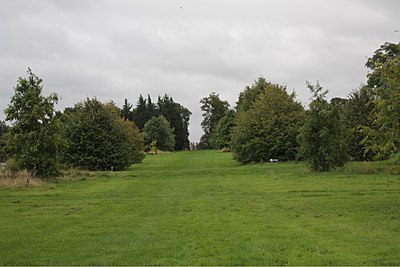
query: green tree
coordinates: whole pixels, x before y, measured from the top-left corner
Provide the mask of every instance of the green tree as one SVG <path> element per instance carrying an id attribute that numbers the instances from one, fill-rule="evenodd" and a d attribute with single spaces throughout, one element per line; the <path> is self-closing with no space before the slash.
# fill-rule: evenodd
<path id="1" fill-rule="evenodd" d="M 188 129 L 191 112 L 186 108 L 181 105 L 181 104 L 174 102 L 173 98 L 165 94 L 163 98 L 158 97 L 157 108 L 159 114 L 163 116 L 169 121 L 170 125 L 173 129 L 173 133 L 175 137 L 175 150 L 182 150 L 189 149 L 190 144 L 189 139 L 189 131 Z"/>
<path id="2" fill-rule="evenodd" d="M 230 145 L 232 137 L 233 130 L 236 125 L 235 118 L 236 118 L 236 114 L 234 110 L 228 110 L 225 115 L 218 123 L 215 129 L 210 138 L 210 142 L 212 147 L 220 149 L 225 148 L 230 148 Z"/>
<path id="3" fill-rule="evenodd" d="M 387 61 L 384 67 L 380 69 L 380 83 L 383 85 L 375 90 L 377 95 L 375 102 L 375 108 L 372 115 L 373 117 L 373 127 L 366 128 L 368 137 L 364 140 L 368 144 L 368 148 L 377 154 L 377 158 L 380 159 L 388 157 L 391 153 L 399 151 L 400 147 L 400 67 L 400 54 L 398 56 Z"/>
<path id="4" fill-rule="evenodd" d="M 41 177 L 47 177 L 59 175 L 59 154 L 61 143 L 59 132 L 60 126 L 55 114 L 55 105 L 58 101 L 58 96 L 54 93 L 47 97 L 42 96 L 42 80 L 37 76 L 28 68 L 28 78 L 18 78 L 17 85 L 14 89 L 15 93 L 5 111 L 7 121 L 12 121 L 13 125 L 8 145 L 12 158 L 20 169 L 26 169 L 34 175 Z"/>
<path id="5" fill-rule="evenodd" d="M 365 86 L 361 86 L 358 90 L 354 90 L 350 95 L 345 108 L 345 126 L 349 129 L 348 144 L 348 153 L 351 160 L 362 161 L 369 161 L 374 159 L 375 154 L 372 150 L 368 150 L 365 141 L 367 135 L 366 128 L 373 129 L 373 122 L 372 115 L 375 108 L 375 95 L 372 88 Z"/>
<path id="6" fill-rule="evenodd" d="M 124 100 L 124 105 L 122 106 L 121 113 L 122 119 L 123 117 L 125 121 L 126 120 L 133 121 L 133 113 L 132 109 L 133 105 L 129 103 L 127 99 Z"/>
<path id="7" fill-rule="evenodd" d="M 287 92 L 285 87 L 268 83 L 265 83 L 262 87 L 257 85 L 256 88 L 263 88 L 263 92 L 252 102 L 254 103 L 245 109 L 239 109 L 236 122 L 236 126 L 233 131 L 231 146 L 235 159 L 242 163 L 259 162 L 263 162 L 267 161 L 271 158 L 277 158 L 281 160 L 288 160 L 295 159 L 298 149 L 297 136 L 301 125 L 303 121 L 304 110 L 301 104 L 295 100 L 295 94 Z M 264 83 L 264 79 L 258 81 Z"/>
<path id="8" fill-rule="evenodd" d="M 376 87 L 380 88 L 385 87 L 385 80 L 382 76 L 382 71 L 385 70 L 387 65 L 390 60 L 400 56 L 400 43 L 396 44 L 388 42 L 386 42 L 378 49 L 374 53 L 372 57 L 368 59 L 367 63 L 365 65 L 372 71 L 367 75 L 368 79 L 368 86 L 371 88 L 376 88 Z"/>
<path id="9" fill-rule="evenodd" d="M 240 92 L 238 101 L 236 107 L 237 112 L 240 112 L 249 110 L 250 108 L 259 97 L 261 94 L 265 92 L 266 88 L 274 85 L 264 79 L 263 77 L 259 77 L 251 86 L 246 86 L 246 87 L 244 91 Z"/>
<path id="10" fill-rule="evenodd" d="M 219 97 L 219 95 L 214 92 L 209 95 L 210 96 L 202 98 L 200 101 L 203 119 L 201 123 L 204 133 L 202 137 L 201 143 L 202 143 L 201 147 L 209 147 L 210 145 L 209 140 L 212 133 L 215 129 L 220 119 L 225 116 L 225 114 L 229 108 L 229 103 L 226 101 L 222 101 Z"/>
<path id="11" fill-rule="evenodd" d="M 145 125 L 144 128 L 144 135 L 145 145 L 148 146 L 154 141 L 156 140 L 157 148 L 163 151 L 173 151 L 175 146 L 175 138 L 173 134 L 173 130 L 170 125 L 168 121 L 163 115 L 151 118 Z"/>
<path id="12" fill-rule="evenodd" d="M 63 117 L 63 134 L 67 144 L 64 161 L 74 167 L 92 170 L 108 170 L 112 168 L 115 170 L 121 170 L 136 162 L 140 162 L 143 158 L 143 137 L 135 127 L 133 123 L 122 119 L 118 110 L 114 103 L 110 103 L 104 104 L 94 98 L 76 104 L 74 108 L 65 110 Z"/>
<path id="13" fill-rule="evenodd" d="M 323 90 L 318 81 L 315 86 L 309 83 L 306 84 L 313 94 L 313 99 L 309 105 L 304 124 L 301 128 L 299 136 L 300 150 L 300 156 L 309 162 L 313 170 L 318 171 L 329 171 L 334 168 L 342 166 L 348 160 L 347 151 L 347 135 L 345 126 L 341 117 L 339 105 L 335 105 L 328 102 L 325 98 L 328 91 L 323 91 Z"/>
<path id="14" fill-rule="evenodd" d="M 6 150 L 6 145 L 10 137 L 10 127 L 7 126 L 5 122 L 1 121 L 0 122 L 0 162 L 6 162 L 8 157 L 8 154 Z"/>

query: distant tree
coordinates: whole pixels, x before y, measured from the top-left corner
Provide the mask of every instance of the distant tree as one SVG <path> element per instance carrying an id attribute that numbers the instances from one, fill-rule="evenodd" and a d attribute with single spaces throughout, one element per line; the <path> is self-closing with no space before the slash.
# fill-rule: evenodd
<path id="1" fill-rule="evenodd" d="M 191 112 L 186 108 L 181 105 L 181 104 L 174 102 L 173 98 L 165 94 L 164 97 L 158 97 L 157 108 L 159 114 L 163 116 L 169 121 L 170 125 L 173 129 L 173 133 L 175 137 L 176 142 L 175 143 L 175 150 L 182 150 L 189 149 L 190 144 L 189 139 L 189 131 L 188 129 Z"/>
<path id="2" fill-rule="evenodd" d="M 225 116 L 221 118 L 216 127 L 210 138 L 210 142 L 212 147 L 220 149 L 225 148 L 230 148 L 230 145 L 232 137 L 233 130 L 236 125 L 235 118 L 236 114 L 234 110 L 228 110 L 225 115 Z"/>
<path id="3" fill-rule="evenodd" d="M 314 85 L 307 83 L 308 87 L 313 94 L 313 99 L 309 105 L 304 124 L 301 128 L 299 136 L 300 148 L 300 156 L 306 160 L 311 164 L 311 168 L 316 171 L 329 171 L 334 168 L 342 166 L 348 160 L 347 149 L 347 134 L 340 112 L 339 106 L 329 103 L 325 98 L 328 91 L 324 91 L 317 81 L 316 85 Z"/>
<path id="4" fill-rule="evenodd" d="M 358 89 L 353 91 L 349 96 L 345 109 L 345 117 L 344 121 L 346 126 L 349 130 L 348 143 L 348 153 L 351 160 L 360 161 L 369 161 L 375 159 L 375 153 L 367 148 L 365 140 L 367 137 L 367 133 L 366 128 L 371 129 L 374 127 L 372 114 L 375 109 L 375 95 L 372 88 L 366 86 L 362 86 Z"/>
<path id="5" fill-rule="evenodd" d="M 263 80 L 258 80 L 264 85 L 256 85 L 255 88 L 262 88 L 263 92 L 256 97 L 249 106 L 245 109 L 240 108 L 237 115 L 236 126 L 233 131 L 232 137 L 231 148 L 234 153 L 234 158 L 242 163 L 259 162 L 263 162 L 267 161 L 271 158 L 277 158 L 281 160 L 288 160 L 295 159 L 298 149 L 297 137 L 300 127 L 303 122 L 304 110 L 300 103 L 296 101 L 294 93 L 289 94 L 283 86 L 267 83 Z"/>
<path id="6" fill-rule="evenodd" d="M 8 144 L 9 149 L 12 158 L 20 169 L 26 169 L 34 175 L 41 177 L 49 177 L 59 175 L 59 153 L 61 142 L 59 131 L 60 126 L 55 114 L 55 105 L 58 101 L 58 96 L 54 93 L 47 97 L 42 96 L 42 80 L 37 76 L 28 68 L 28 77 L 18 79 L 15 89 L 15 93 L 5 111 L 6 115 L 6 120 L 13 122 L 10 138 Z"/>
<path id="7" fill-rule="evenodd" d="M 210 146 L 209 140 L 212 133 L 215 129 L 220 119 L 225 116 L 225 114 L 229 107 L 229 103 L 227 101 L 223 101 L 219 98 L 219 94 L 213 92 L 209 96 L 202 99 L 200 101 L 203 119 L 201 123 L 204 133 L 203 139 L 201 143 L 205 146 Z"/>
<path id="8" fill-rule="evenodd" d="M 92 170 L 108 170 L 112 168 L 115 170 L 122 170 L 134 163 L 139 162 L 143 159 L 143 137 L 132 123 L 121 118 L 117 107 L 112 102 L 104 104 L 95 98 L 88 99 L 75 105 L 74 109 L 68 109 L 64 112 L 63 121 L 63 134 L 67 144 L 64 158 L 65 162 L 75 167 Z"/>
<path id="9" fill-rule="evenodd" d="M 124 102 L 124 104 L 121 110 L 121 115 L 124 120 L 134 121 L 133 120 L 133 114 L 132 109 L 133 105 L 129 103 L 127 99 L 125 99 Z"/>
<path id="10" fill-rule="evenodd" d="M 163 115 L 151 118 L 145 125 L 144 128 L 144 135 L 145 145 L 148 146 L 154 141 L 156 141 L 157 148 L 163 151 L 173 151 L 175 146 L 175 138 L 173 134 L 173 128 L 172 130 L 170 124 L 168 121 Z"/>

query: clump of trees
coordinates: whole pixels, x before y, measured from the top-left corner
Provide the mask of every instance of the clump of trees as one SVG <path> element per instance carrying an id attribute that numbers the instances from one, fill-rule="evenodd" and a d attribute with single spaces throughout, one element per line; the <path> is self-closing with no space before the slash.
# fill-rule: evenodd
<path id="1" fill-rule="evenodd" d="M 352 92 L 347 99 L 335 98 L 330 101 L 326 99 L 327 90 L 323 90 L 318 82 L 314 85 L 307 83 L 308 87 L 313 95 L 312 101 L 306 111 L 299 102 L 295 100 L 295 94 L 287 92 L 285 87 L 268 82 L 263 78 L 258 78 L 253 85 L 246 87 L 240 94 L 234 110 L 230 110 L 227 102 L 220 99 L 218 94 L 213 93 L 201 100 L 203 115 L 203 125 L 204 134 L 201 140 L 201 148 L 215 148 L 230 147 L 236 160 L 242 163 L 257 162 L 263 162 L 273 158 L 284 160 L 302 159 L 308 161 L 312 169 L 316 171 L 327 171 L 344 165 L 346 161 L 351 160 L 363 161 L 385 159 L 400 149 L 400 44 L 384 43 L 365 64 L 370 70 L 367 84 Z"/>
<path id="2" fill-rule="evenodd" d="M 42 80 L 28 69 L 28 78 L 19 78 L 15 89 L 15 93 L 5 111 L 7 121 L 11 123 L 12 127 L 7 126 L 5 122 L 0 122 L 0 156 L 2 162 L 8 160 L 16 170 L 20 169 L 29 171 L 32 175 L 43 178 L 58 176 L 62 167 L 68 166 L 91 170 L 123 170 L 132 164 L 142 162 L 145 155 L 145 146 L 169 151 L 189 149 L 189 133 L 188 128 L 191 112 L 167 95 L 158 98 L 158 103 L 153 103 L 149 95 L 146 100 L 140 95 L 136 109 L 126 99 L 122 108 L 118 108 L 114 102 L 103 103 L 94 98 L 85 100 L 76 104 L 71 108 L 67 108 L 62 112 L 56 111 L 55 107 L 59 97 L 54 93 L 46 97 L 42 95 Z"/>

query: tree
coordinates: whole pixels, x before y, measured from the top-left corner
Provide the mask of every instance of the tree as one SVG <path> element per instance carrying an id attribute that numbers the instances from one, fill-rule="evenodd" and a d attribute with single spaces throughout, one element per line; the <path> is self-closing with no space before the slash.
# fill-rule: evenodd
<path id="1" fill-rule="evenodd" d="M 133 113 L 131 109 L 132 109 L 133 105 L 129 103 L 127 99 L 125 99 L 124 102 L 124 104 L 121 110 L 121 115 L 124 120 L 134 121 L 133 120 Z"/>
<path id="2" fill-rule="evenodd" d="M 210 146 L 209 139 L 212 133 L 215 129 L 220 119 L 225 116 L 225 114 L 229 107 L 229 103 L 227 101 L 223 101 L 219 98 L 219 94 L 213 92 L 209 96 L 202 99 L 200 101 L 203 119 L 201 123 L 204 133 L 204 137 L 202 137 L 202 141 L 204 144 L 204 146 Z"/>
<path id="3" fill-rule="evenodd" d="M 259 80 L 263 85 L 257 85 L 257 88 L 263 88 L 263 92 L 245 109 L 239 109 L 236 122 L 236 126 L 233 131 L 231 146 L 235 159 L 242 163 L 259 162 L 263 162 L 267 161 L 271 158 L 278 158 L 281 160 L 291 160 L 296 158 L 298 148 L 297 137 L 302 122 L 304 110 L 300 103 L 296 101 L 294 93 L 289 94 L 283 86 L 267 83 L 263 80 Z"/>
<path id="4" fill-rule="evenodd" d="M 259 77 L 251 86 L 246 86 L 245 90 L 241 92 L 240 92 L 238 101 L 236 107 L 236 111 L 239 112 L 246 111 L 250 109 L 250 108 L 259 97 L 266 89 L 268 87 L 274 85 L 264 79 L 263 77 Z"/>
<path id="5" fill-rule="evenodd" d="M 95 98 L 88 99 L 75 105 L 73 109 L 68 109 L 64 112 L 63 119 L 63 133 L 67 146 L 64 158 L 65 162 L 75 167 L 92 170 L 108 170 L 112 168 L 115 170 L 121 170 L 129 166 L 133 163 L 140 162 L 143 158 L 143 137 L 133 123 L 125 120 L 121 118 L 118 109 L 114 103 L 103 104 Z"/>
<path id="6" fill-rule="evenodd" d="M 378 49 L 377 49 L 372 57 L 368 59 L 367 63 L 365 65 L 372 71 L 367 75 L 368 79 L 368 86 L 371 88 L 381 87 L 385 87 L 385 82 L 383 77 L 382 79 L 382 71 L 386 68 L 387 64 L 390 60 L 400 56 L 400 43 L 396 44 L 388 42 L 386 42 Z"/>
<path id="7" fill-rule="evenodd" d="M 340 109 L 338 105 L 330 104 L 325 98 L 328 91 L 323 91 L 323 90 L 318 81 L 315 86 L 309 83 L 306 84 L 313 94 L 313 99 L 309 105 L 304 124 L 301 128 L 299 136 L 300 148 L 300 156 L 306 160 L 311 164 L 311 168 L 316 171 L 328 171 L 334 168 L 342 166 L 348 160 L 347 151 L 347 134 L 340 113 Z"/>
<path id="8" fill-rule="evenodd" d="M 190 144 L 189 139 L 189 131 L 188 129 L 191 112 L 186 108 L 181 105 L 181 104 L 174 102 L 173 98 L 165 94 L 163 98 L 158 97 L 157 108 L 159 114 L 163 116 L 169 121 L 170 125 L 173 129 L 173 133 L 175 137 L 175 150 L 182 150 L 189 149 Z"/>
<path id="9" fill-rule="evenodd" d="M 5 122 L 1 121 L 0 122 L 0 162 L 6 162 L 8 157 L 8 154 L 6 150 L 6 145 L 10 137 L 10 127 L 7 126 Z"/>
<path id="10" fill-rule="evenodd" d="M 28 67 L 28 77 L 24 78 L 20 77 L 17 82 L 17 86 L 14 88 L 15 93 L 5 111 L 7 121 L 12 121 L 13 125 L 8 145 L 12 158 L 20 169 L 26 169 L 34 175 L 44 178 L 59 175 L 59 154 L 61 143 L 59 131 L 60 125 L 55 115 L 55 105 L 58 101 L 58 96 L 54 93 L 47 97 L 42 96 L 42 80 L 37 76 Z"/>
<path id="11" fill-rule="evenodd" d="M 374 159 L 376 153 L 369 149 L 368 149 L 365 141 L 367 137 L 367 133 L 365 129 L 370 129 L 374 128 L 372 115 L 375 108 L 375 95 L 372 88 L 366 86 L 361 86 L 358 90 L 354 90 L 350 95 L 345 107 L 345 119 L 344 119 L 346 126 L 349 130 L 348 143 L 348 152 L 350 159 L 358 161 L 369 161 Z"/>
<path id="12" fill-rule="evenodd" d="M 365 128 L 367 132 L 367 137 L 364 141 L 368 144 L 368 148 L 378 154 L 375 156 L 379 159 L 386 158 L 393 152 L 399 151 L 400 147 L 400 65 L 400 55 L 398 55 L 394 58 L 390 59 L 386 62 L 385 66 L 380 69 L 380 79 L 379 81 L 382 86 L 375 89 L 376 93 L 375 107 L 372 113 L 373 121 L 373 126 Z"/>
<path id="13" fill-rule="evenodd" d="M 163 151 L 173 151 L 175 146 L 175 138 L 173 134 L 173 129 L 171 129 L 170 124 L 164 116 L 160 115 L 152 118 L 145 124 L 144 129 L 144 135 L 145 145 L 148 146 L 154 141 L 156 140 L 157 148 Z"/>
<path id="14" fill-rule="evenodd" d="M 235 118 L 236 118 L 236 114 L 234 110 L 228 110 L 225 115 L 218 123 L 215 129 L 210 138 L 210 142 L 212 147 L 220 149 L 225 148 L 230 148 L 230 145 L 232 137 L 233 130 L 236 125 Z"/>

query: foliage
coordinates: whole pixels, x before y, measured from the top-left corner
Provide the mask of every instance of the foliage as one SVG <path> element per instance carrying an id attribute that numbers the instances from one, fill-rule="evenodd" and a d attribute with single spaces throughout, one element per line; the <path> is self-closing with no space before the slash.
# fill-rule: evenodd
<path id="1" fill-rule="evenodd" d="M 230 148 L 230 144 L 231 142 L 233 130 L 236 125 L 235 118 L 236 114 L 234 110 L 228 110 L 223 118 L 222 117 L 216 126 L 215 131 L 211 134 L 210 141 L 212 147 L 220 149 L 225 148 Z"/>
<path id="2" fill-rule="evenodd" d="M 190 144 L 189 139 L 189 131 L 188 129 L 191 112 L 186 108 L 181 105 L 181 104 L 174 102 L 173 98 L 168 96 L 169 95 L 165 95 L 162 99 L 159 95 L 158 99 L 157 106 L 158 113 L 166 118 L 170 124 L 171 128 L 173 129 L 173 133 L 175 137 L 175 150 L 184 150 L 189 149 Z"/>
<path id="3" fill-rule="evenodd" d="M 8 154 L 6 150 L 6 145 L 10 137 L 10 127 L 7 126 L 5 122 L 1 121 L 0 122 L 0 162 L 6 162 L 7 158 L 8 158 Z"/>
<path id="4" fill-rule="evenodd" d="M 206 147 L 210 146 L 210 138 L 217 125 L 221 118 L 223 118 L 228 110 L 230 104 L 226 101 L 222 101 L 219 97 L 219 95 L 214 92 L 208 96 L 201 99 L 200 101 L 203 119 L 201 123 L 204 133 L 204 135 L 201 140 L 202 146 Z"/>
<path id="5" fill-rule="evenodd" d="M 373 56 L 369 59 L 365 65 L 372 71 L 368 75 L 368 86 L 371 88 L 381 87 L 385 87 L 385 82 L 382 78 L 382 70 L 386 69 L 387 65 L 390 60 L 400 56 L 400 43 L 396 44 L 387 42 L 380 46 L 380 48 L 375 51 Z"/>
<path id="6" fill-rule="evenodd" d="M 357 90 L 353 91 L 350 95 L 345 108 L 345 116 L 344 120 L 347 128 L 349 129 L 348 144 L 348 152 L 350 159 L 358 161 L 369 161 L 374 159 L 376 153 L 369 149 L 367 147 L 365 140 L 367 137 L 366 127 L 372 129 L 373 125 L 373 119 L 371 115 L 375 108 L 375 95 L 372 88 L 366 86 L 362 86 Z"/>
<path id="7" fill-rule="evenodd" d="M 129 103 L 127 99 L 125 99 L 124 102 L 124 104 L 121 110 L 121 117 L 125 120 L 133 121 L 133 111 L 131 110 L 133 106 L 133 105 Z"/>
<path id="8" fill-rule="evenodd" d="M 375 89 L 376 91 L 377 97 L 375 101 L 375 107 L 372 113 L 373 119 L 373 123 L 372 127 L 365 128 L 368 134 L 365 142 L 369 145 L 368 148 L 377 154 L 377 159 L 387 158 L 390 154 L 390 153 L 399 151 L 400 147 L 400 65 L 400 55 L 387 61 L 384 67 L 380 69 L 380 82 L 382 86 Z"/>
<path id="9" fill-rule="evenodd" d="M 252 105 L 246 108 L 239 108 L 236 123 L 237 124 L 233 131 L 231 147 L 234 154 L 235 159 L 242 163 L 259 162 L 263 162 L 267 161 L 271 158 L 277 158 L 281 160 L 292 160 L 296 157 L 298 148 L 297 137 L 304 115 L 304 110 L 300 103 L 296 101 L 294 93 L 289 94 L 283 86 L 271 84 L 260 78 L 253 88 L 262 88 L 263 92 L 254 100 Z M 247 88 L 245 92 L 250 92 L 251 88 Z"/>
<path id="10" fill-rule="evenodd" d="M 113 103 L 103 104 L 94 98 L 76 104 L 73 109 L 69 109 L 64 112 L 63 134 L 67 142 L 67 147 L 64 158 L 65 162 L 75 167 L 92 170 L 109 170 L 112 168 L 116 170 L 124 169 L 133 163 L 140 162 L 143 158 L 143 137 L 132 123 L 121 118 L 118 110 Z"/>
<path id="11" fill-rule="evenodd" d="M 341 117 L 339 105 L 335 105 L 324 99 L 328 91 L 321 91 L 323 90 L 318 81 L 315 86 L 309 83 L 306 84 L 313 94 L 313 99 L 309 105 L 309 109 L 306 113 L 306 116 L 304 124 L 301 128 L 299 136 L 300 150 L 300 156 L 306 160 L 311 164 L 311 168 L 315 171 L 329 171 L 334 168 L 342 166 L 348 161 L 347 148 L 347 135 L 345 126 Z"/>
<path id="12" fill-rule="evenodd" d="M 254 103 L 259 97 L 264 91 L 265 93 L 266 88 L 274 85 L 264 79 L 263 77 L 259 77 L 251 86 L 246 86 L 245 90 L 240 93 L 236 107 L 237 112 L 248 111 Z"/>
<path id="13" fill-rule="evenodd" d="M 17 82 L 17 86 L 14 88 L 15 93 L 5 111 L 7 121 L 13 121 L 13 125 L 8 143 L 8 148 L 11 155 L 20 169 L 26 169 L 34 175 L 44 178 L 45 177 L 55 176 L 59 174 L 59 154 L 61 143 L 59 132 L 60 127 L 59 122 L 55 115 L 55 105 L 58 101 L 58 96 L 54 93 L 47 97 L 42 96 L 42 79 L 32 73 L 31 69 L 28 69 L 28 77 L 24 78 L 20 77 Z"/>
<path id="14" fill-rule="evenodd" d="M 144 128 L 144 135 L 145 145 L 148 146 L 154 141 L 156 140 L 157 148 L 163 151 L 173 151 L 175 146 L 175 138 L 173 134 L 173 128 L 172 130 L 170 124 L 168 121 L 163 115 L 151 118 L 145 125 Z"/>

